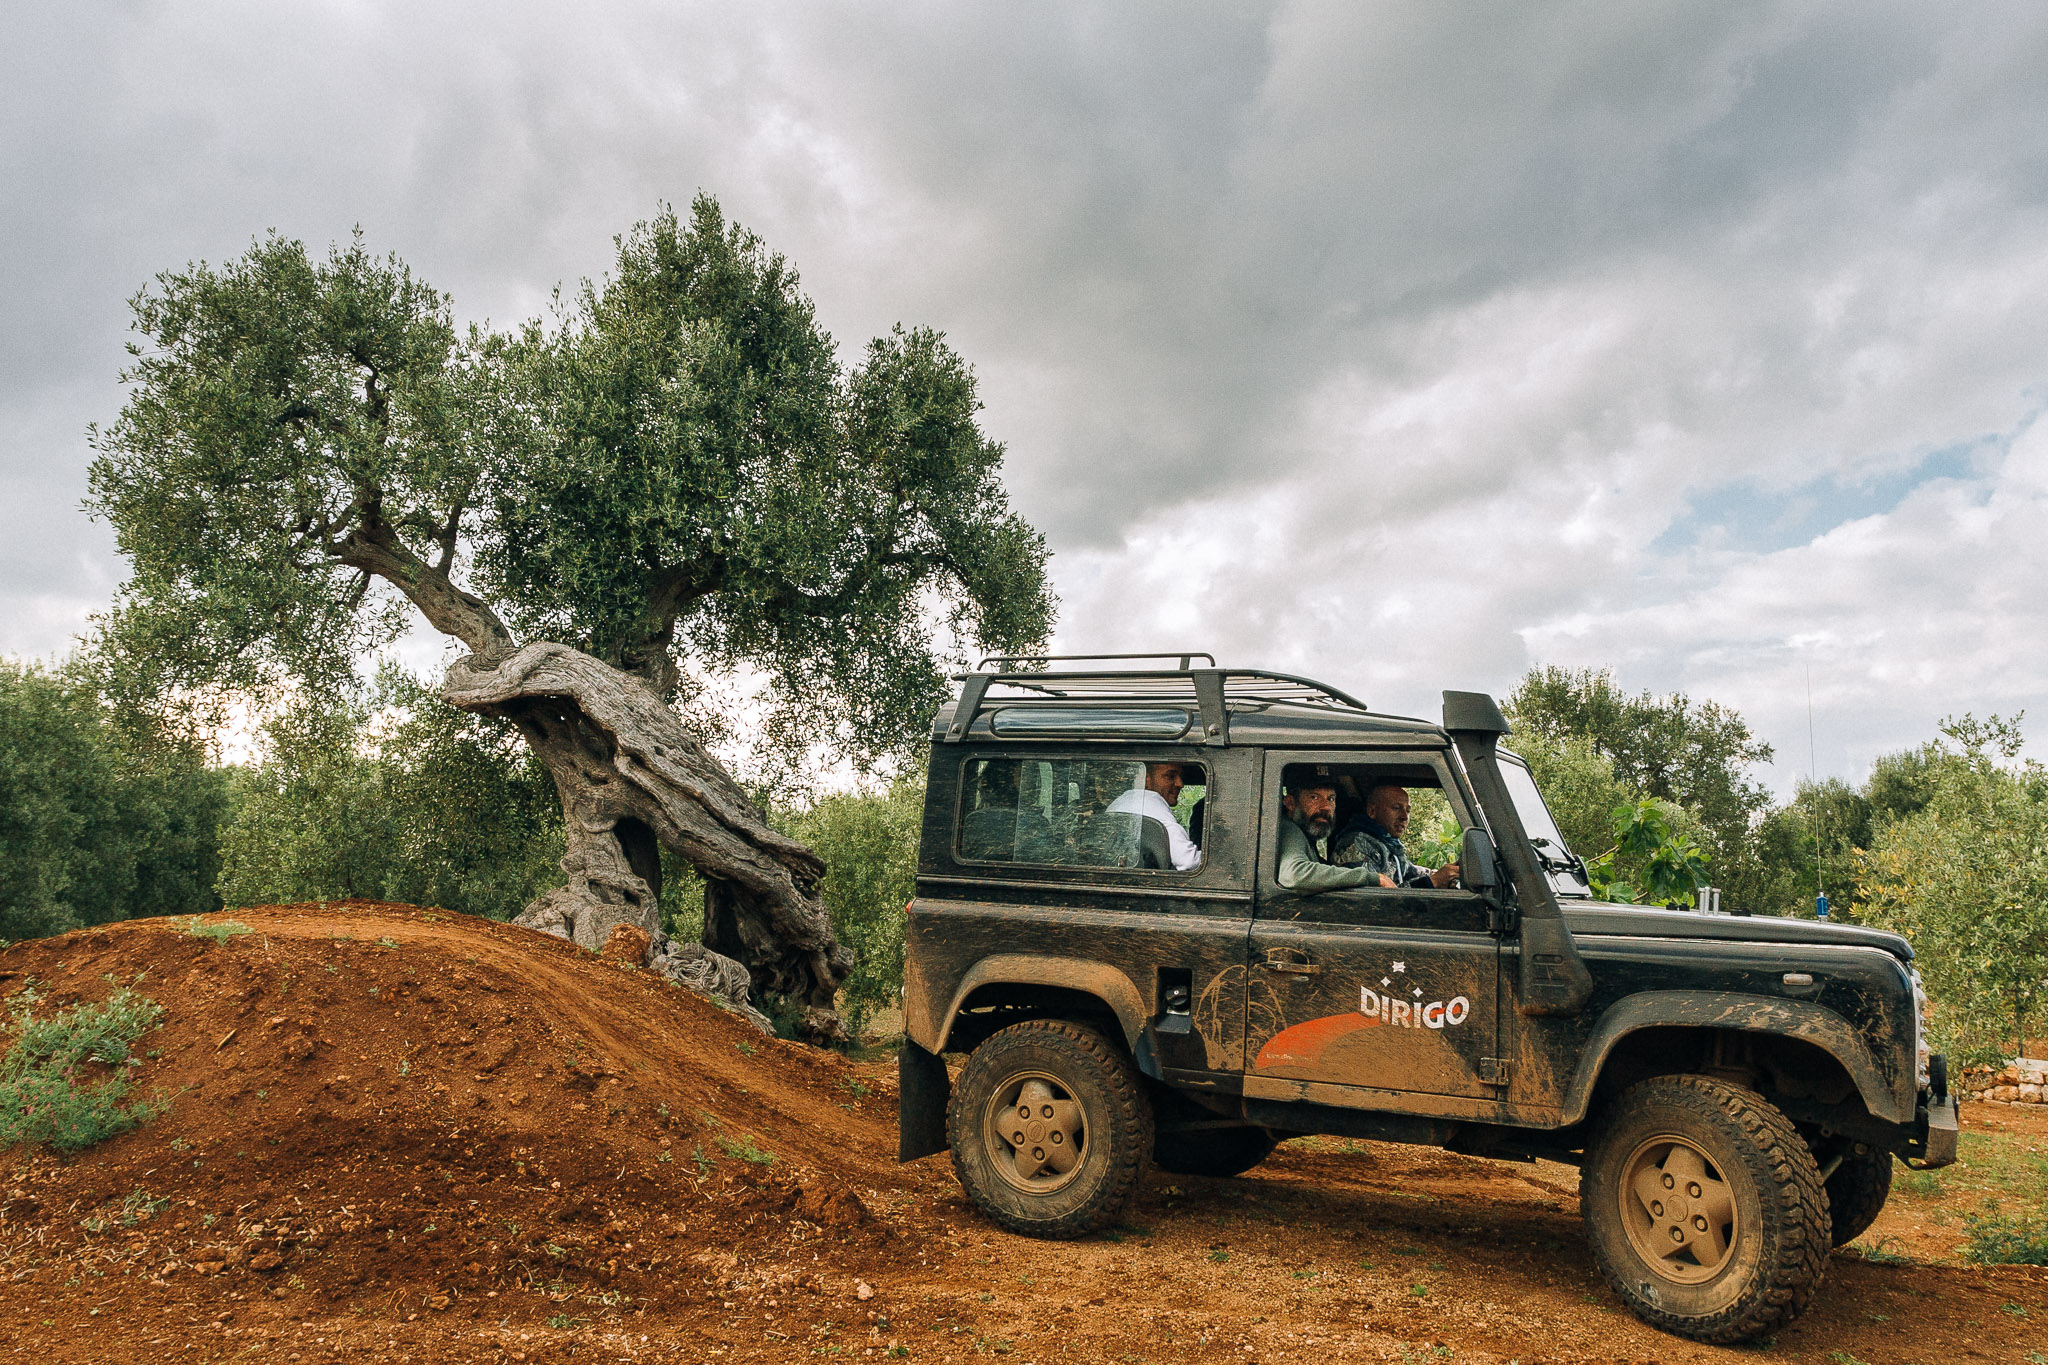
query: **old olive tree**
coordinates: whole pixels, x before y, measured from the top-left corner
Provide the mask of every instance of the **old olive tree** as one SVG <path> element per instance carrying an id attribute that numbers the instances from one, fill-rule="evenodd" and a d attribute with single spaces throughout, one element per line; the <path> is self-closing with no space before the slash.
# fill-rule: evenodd
<path id="1" fill-rule="evenodd" d="M 662 846 L 707 879 L 706 946 L 685 948 L 707 988 L 781 996 L 814 1038 L 838 1032 L 833 993 L 852 965 L 820 902 L 821 860 L 772 828 L 679 710 L 697 677 L 741 668 L 768 680 L 769 723 L 865 759 L 904 749 L 940 699 L 949 651 L 1024 648 L 1046 636 L 1053 609 L 1041 536 L 1010 510 L 969 368 L 934 331 L 896 329 L 844 367 L 788 263 L 700 196 L 685 220 L 668 211 L 621 237 L 614 273 L 515 333 L 456 329 L 449 300 L 358 240 L 320 260 L 274 235 L 228 265 L 166 273 L 135 298 L 130 393 L 115 423 L 95 431 L 89 510 L 111 522 L 133 570 L 103 628 L 103 644 L 139 694 L 186 701 L 330 684 L 421 618 L 464 649 L 441 684 L 449 703 L 509 721 L 552 774 L 567 820 L 566 884 L 526 908 L 521 919 L 596 946 L 622 921 L 656 929 Z"/>

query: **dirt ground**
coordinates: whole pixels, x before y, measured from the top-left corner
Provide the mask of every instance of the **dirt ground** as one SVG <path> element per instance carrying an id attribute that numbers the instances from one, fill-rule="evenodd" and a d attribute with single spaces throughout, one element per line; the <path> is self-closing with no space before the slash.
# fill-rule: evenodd
<path id="1" fill-rule="evenodd" d="M 131 984 L 166 1007 L 135 1088 L 170 1095 L 169 1111 L 143 1128 L 74 1156 L 0 1152 L 0 1362 L 369 1361 L 413 1362 L 778 1361 L 839 1357 L 941 1361 L 1712 1361 L 1766 1358 L 1846 1365 L 1939 1360 L 2048 1361 L 2048 1270 L 1962 1263 L 1960 1209 L 2004 1197 L 2041 1202 L 2048 1119 L 2038 1108 L 1974 1106 L 1958 1178 L 1916 1176 L 1854 1253 L 1835 1256 L 1813 1312 L 1769 1343 L 1734 1351 L 1700 1346 L 1647 1329 L 1621 1307 L 1595 1271 L 1578 1228 L 1575 1172 L 1375 1144 L 1302 1139 L 1238 1181 L 1153 1176 L 1123 1226 L 1082 1243 L 1042 1243 L 1001 1234 L 967 1207 L 943 1158 L 894 1164 L 893 1069 L 774 1041 L 657 978 L 520 929 L 408 908 L 349 903 L 234 912 L 252 932 L 215 941 L 161 919 L 80 932 L 0 951 L 0 997 L 36 982 L 45 1010 Z"/>

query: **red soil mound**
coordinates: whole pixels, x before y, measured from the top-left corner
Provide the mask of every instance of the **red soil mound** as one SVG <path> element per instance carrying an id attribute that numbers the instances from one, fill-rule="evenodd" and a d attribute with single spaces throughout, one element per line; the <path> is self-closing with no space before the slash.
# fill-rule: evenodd
<path id="1" fill-rule="evenodd" d="M 253 932 L 213 943 L 170 921 L 130 922 L 0 951 L 0 998 L 36 979 L 45 1010 L 131 984 L 166 1008 L 135 1089 L 173 1092 L 170 1110 L 149 1126 L 74 1155 L 0 1151 L 0 1362 L 376 1362 L 780 1362 L 813 1358 L 1325 1364 L 1333 1360 L 1734 1362 L 1759 1356 L 1668 1338 L 1632 1318 L 1603 1284 L 1579 1229 L 1574 1171 L 1325 1138 L 1291 1143 L 1241 1181 L 1154 1175 L 1118 1227 L 1076 1243 L 1008 1237 L 968 1208 L 943 1157 L 896 1167 L 890 1069 L 775 1041 L 655 976 L 516 928 L 399 907 L 351 903 L 234 912 Z M 2048 1349 L 2048 1269 L 1956 1265 L 1960 1204 L 1916 1187 L 1897 1195 L 1867 1240 L 1911 1254 L 1910 1264 L 1838 1256 L 1812 1311 L 1764 1353 L 1799 1360 L 2027 1359 Z M 2020 1109 L 1996 1121 L 1977 1105 L 1965 1119 L 1967 1165 L 1991 1154 L 1975 1128 L 2004 1122 L 2014 1164 L 2048 1148 L 2048 1116 Z"/>
<path id="2" fill-rule="evenodd" d="M 136 921 L 13 946 L 0 954 L 0 997 L 37 983 L 40 1014 L 131 984 L 166 1009 L 160 1026 L 141 1041 L 133 1094 L 168 1093 L 171 1108 L 153 1123 L 74 1156 L 0 1152 L 0 1248 L 19 1281 L 116 1293 L 120 1275 L 207 1291 L 329 1302 L 374 1295 L 384 1308 L 496 1319 L 511 1309 L 572 1317 L 670 1299 L 753 1242 L 808 1236 L 836 1244 L 842 1274 L 881 1250 L 894 1167 L 894 1097 L 869 1095 L 876 1068 L 775 1039 L 658 977 L 521 928 L 405 907 L 351 902 L 244 910 L 218 917 L 251 931 L 217 940 L 188 932 L 188 921 Z"/>

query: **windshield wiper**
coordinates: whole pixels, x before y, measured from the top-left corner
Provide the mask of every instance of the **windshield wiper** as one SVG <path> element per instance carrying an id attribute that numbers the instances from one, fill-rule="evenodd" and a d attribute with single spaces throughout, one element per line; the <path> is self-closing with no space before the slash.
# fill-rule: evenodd
<path id="1" fill-rule="evenodd" d="M 1564 859 L 1559 859 L 1544 851 L 1560 847 L 1548 839 L 1538 836 L 1530 836 L 1529 841 L 1536 853 L 1537 860 L 1546 872 L 1554 873 L 1559 872 L 1570 873 L 1580 882 L 1590 885 L 1590 878 L 1584 862 L 1576 853 L 1566 848 Z"/>

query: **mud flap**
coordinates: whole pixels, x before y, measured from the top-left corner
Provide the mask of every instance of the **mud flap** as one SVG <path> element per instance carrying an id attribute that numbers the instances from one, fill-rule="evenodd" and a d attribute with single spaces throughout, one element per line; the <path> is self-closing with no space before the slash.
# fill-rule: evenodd
<path id="1" fill-rule="evenodd" d="M 947 1150 L 946 1113 L 950 1092 L 950 1079 L 943 1060 L 906 1039 L 899 1052 L 899 1163 L 907 1162 Z"/>
<path id="2" fill-rule="evenodd" d="M 1924 1135 L 1923 1150 L 1918 1161 L 1909 1160 L 1908 1164 L 1916 1169 L 1934 1169 L 1953 1164 L 1957 1158 L 1959 1132 L 1958 1105 L 1954 1095 L 1947 1095 L 1930 1101 L 1924 1108 Z"/>

